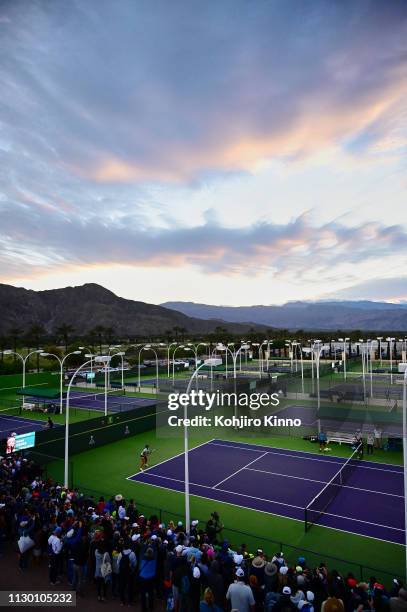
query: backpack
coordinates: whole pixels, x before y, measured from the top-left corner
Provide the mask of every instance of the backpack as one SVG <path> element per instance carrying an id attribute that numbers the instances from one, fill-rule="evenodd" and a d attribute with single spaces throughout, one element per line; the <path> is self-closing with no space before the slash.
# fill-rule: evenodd
<path id="1" fill-rule="evenodd" d="M 130 561 L 129 556 L 131 555 L 126 555 L 122 553 L 122 554 L 119 565 L 119 572 L 122 573 L 128 574 L 130 571 Z"/>

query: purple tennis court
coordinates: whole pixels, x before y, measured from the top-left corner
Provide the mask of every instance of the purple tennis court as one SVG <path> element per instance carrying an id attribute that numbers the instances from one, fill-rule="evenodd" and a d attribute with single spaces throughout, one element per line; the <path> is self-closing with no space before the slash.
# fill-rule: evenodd
<path id="1" fill-rule="evenodd" d="M 0 439 L 6 439 L 11 432 L 17 433 L 18 435 L 44 429 L 46 425 L 46 421 L 20 417 L 16 416 L 2 416 L 0 418 Z M 55 427 L 59 426 L 56 423 Z"/>
<path id="2" fill-rule="evenodd" d="M 191 450 L 189 454 L 190 493 L 196 496 L 298 520 L 304 521 L 306 507 L 324 488 L 346 463 L 346 459 L 338 457 L 214 439 Z M 333 500 L 318 519 L 318 524 L 339 530 L 400 544 L 404 544 L 404 515 L 403 470 L 401 466 L 358 460 L 355 464 L 345 484 L 337 486 Z M 184 491 L 184 458 L 182 453 L 127 479 L 180 492 Z"/>
<path id="3" fill-rule="evenodd" d="M 107 396 L 107 404 L 109 412 L 119 412 L 129 410 L 133 410 L 134 408 L 152 405 L 156 403 L 155 399 L 130 396 L 125 395 L 113 394 L 110 392 Z M 105 406 L 105 398 L 103 392 L 93 393 L 77 391 L 70 392 L 70 406 L 76 408 L 90 409 L 98 411 L 103 411 Z M 60 399 L 45 399 L 33 396 L 26 398 L 26 402 L 39 403 L 46 405 L 54 404 L 58 409 L 60 405 Z M 66 393 L 64 393 L 63 407 L 65 407 L 66 399 Z"/>

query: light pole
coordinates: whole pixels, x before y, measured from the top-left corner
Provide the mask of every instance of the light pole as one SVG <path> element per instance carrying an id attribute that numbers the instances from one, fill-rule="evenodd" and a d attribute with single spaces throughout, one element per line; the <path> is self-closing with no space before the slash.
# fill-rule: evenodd
<path id="1" fill-rule="evenodd" d="M 65 427 L 65 439 L 64 462 L 64 487 L 67 488 L 69 487 L 69 407 L 70 393 L 73 382 L 77 374 L 85 367 L 91 362 L 87 361 L 78 367 L 68 384 L 66 400 Z M 100 356 L 95 357 L 94 362 L 107 363 L 110 361 L 110 356 Z M 85 357 L 91 357 L 88 353 Z"/>
<path id="2" fill-rule="evenodd" d="M 390 354 L 390 384 L 393 384 L 393 377 L 392 364 L 393 360 L 392 357 L 393 345 L 393 341 L 396 339 L 392 337 L 389 337 L 385 339 L 387 340 L 385 341 L 389 342 Z"/>
<path id="3" fill-rule="evenodd" d="M 377 337 L 377 338 L 379 345 L 379 354 L 380 364 L 380 368 L 382 368 L 382 350 L 381 343 L 383 339 L 383 337 Z"/>
<path id="4" fill-rule="evenodd" d="M 174 345 L 176 346 L 179 343 L 175 342 L 171 342 L 167 347 L 167 377 L 169 380 L 170 376 L 170 354 L 171 346 Z"/>
<path id="5" fill-rule="evenodd" d="M 187 351 L 193 350 L 188 347 L 183 346 L 185 345 L 180 345 L 176 347 L 173 353 L 173 363 L 172 374 L 173 386 L 175 386 L 175 355 L 177 350 L 179 349 L 183 349 Z"/>
<path id="6" fill-rule="evenodd" d="M 362 373 L 363 387 L 364 401 L 366 404 L 366 385 L 365 374 L 366 366 L 365 368 L 366 350 L 366 346 L 364 343 L 363 339 L 359 339 L 359 341 L 358 345 L 360 346 L 362 353 Z"/>
<path id="7" fill-rule="evenodd" d="M 95 355 L 93 354 L 93 350 L 90 350 L 89 347 L 84 346 L 80 346 L 77 348 L 81 351 L 85 350 L 91 355 L 90 364 L 91 380 L 93 380 L 93 375 L 92 377 L 93 371 L 93 358 Z"/>
<path id="8" fill-rule="evenodd" d="M 41 354 L 43 350 L 44 349 L 38 349 L 28 353 L 26 356 L 23 356 L 19 353 L 11 350 L 7 350 L 3 351 L 4 356 L 5 355 L 15 355 L 21 359 L 23 366 L 23 372 L 22 385 L 24 391 L 26 384 L 26 382 L 25 384 L 26 378 L 26 364 L 30 356 L 34 354 Z M 23 394 L 23 405 L 25 400 L 25 396 Z"/>
<path id="9" fill-rule="evenodd" d="M 404 477 L 404 503 L 405 525 L 405 543 L 406 565 L 406 573 L 407 571 L 407 366 L 404 371 L 403 384 L 403 455 Z"/>
<path id="10" fill-rule="evenodd" d="M 315 340 L 313 346 L 313 352 L 315 351 L 316 374 L 317 384 L 317 402 L 318 420 L 317 418 L 318 434 L 321 430 L 320 417 L 320 375 L 319 371 L 320 363 L 320 358 L 323 348 L 320 340 Z"/>
<path id="11" fill-rule="evenodd" d="M 124 359 L 125 353 L 124 351 L 120 351 L 111 355 L 111 359 L 112 358 L 116 356 L 120 356 L 121 358 L 121 386 L 123 390 L 124 388 Z"/>
<path id="12" fill-rule="evenodd" d="M 209 344 L 205 342 L 201 342 L 196 345 L 196 346 L 192 343 L 188 343 L 187 346 L 193 348 L 190 350 L 193 350 L 195 357 L 195 370 L 198 366 L 198 350 L 200 346 L 205 346 L 206 348 Z M 198 377 L 196 377 L 196 387 L 198 391 Z"/>
<path id="13" fill-rule="evenodd" d="M 302 347 L 300 342 L 295 341 L 291 344 L 295 347 L 296 355 L 297 357 L 297 350 L 299 350 L 300 356 L 301 378 L 302 382 L 302 393 L 304 396 L 304 377 L 303 362 Z"/>
<path id="14" fill-rule="evenodd" d="M 62 414 L 63 410 L 63 373 L 64 363 L 67 358 L 71 355 L 80 355 L 82 351 L 78 350 L 79 351 L 74 351 L 67 354 L 62 359 L 58 356 L 56 354 L 45 352 L 40 353 L 40 356 L 45 357 L 52 357 L 56 358 L 59 363 L 60 367 L 60 408 L 59 413 Z"/>
<path id="15" fill-rule="evenodd" d="M 158 356 L 156 350 L 149 344 L 147 344 L 140 349 L 139 354 L 139 361 L 138 359 L 139 365 L 139 393 L 141 390 L 140 367 L 140 360 L 141 352 L 144 351 L 151 351 L 153 352 L 155 356 L 156 366 L 156 391 L 158 394 L 159 388 L 159 383 L 158 362 Z"/>
<path id="16" fill-rule="evenodd" d="M 346 365 L 346 343 L 351 339 L 346 337 L 344 338 L 338 338 L 339 343 L 340 342 L 343 342 L 343 356 L 344 374 L 344 378 L 345 382 L 347 378 Z"/>
<path id="17" fill-rule="evenodd" d="M 185 401 L 184 410 L 184 473 L 185 495 L 185 523 L 187 536 L 189 535 L 190 529 L 190 504 L 189 481 L 189 459 L 188 436 L 188 403 Z M 222 364 L 222 360 L 218 358 L 210 358 L 205 360 L 199 367 L 195 369 L 189 381 L 186 392 L 187 396 L 189 394 L 194 378 L 196 378 L 199 371 L 202 367 L 210 365 L 211 367 Z"/>

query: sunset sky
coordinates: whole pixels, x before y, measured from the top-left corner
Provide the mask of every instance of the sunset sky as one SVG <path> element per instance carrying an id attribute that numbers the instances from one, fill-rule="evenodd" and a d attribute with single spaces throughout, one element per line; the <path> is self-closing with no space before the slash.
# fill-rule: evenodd
<path id="1" fill-rule="evenodd" d="M 59 2 L 2 0 L 0 8 L 0 282 L 41 290 L 96 281 L 124 297 L 156 303 L 177 300 L 236 305 L 283 303 L 289 300 L 336 298 L 398 301 L 407 299 L 407 1 L 398 1 L 184 0 L 98 0 Z"/>

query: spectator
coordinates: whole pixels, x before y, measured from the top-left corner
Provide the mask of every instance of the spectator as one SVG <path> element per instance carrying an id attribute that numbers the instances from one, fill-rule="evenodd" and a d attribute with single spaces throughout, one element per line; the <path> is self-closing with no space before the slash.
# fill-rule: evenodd
<path id="1" fill-rule="evenodd" d="M 373 455 L 374 442 L 375 438 L 374 434 L 373 432 L 369 432 L 367 435 L 367 455 Z"/>
<path id="2" fill-rule="evenodd" d="M 150 546 L 147 547 L 142 556 L 140 563 L 140 569 L 139 574 L 142 610 L 144 612 L 148 609 L 152 611 L 154 603 L 154 584 L 157 568 L 156 555 L 154 549 Z"/>
<path id="3" fill-rule="evenodd" d="M 273 608 L 273 612 L 293 612 L 297 610 L 297 607 L 293 603 L 291 599 L 291 593 L 292 595 L 291 588 L 288 586 L 283 587 L 281 596 L 275 604 Z"/>
<path id="4" fill-rule="evenodd" d="M 58 579 L 58 572 L 60 568 L 60 562 L 62 547 L 63 545 L 61 539 L 62 530 L 61 527 L 57 527 L 49 538 L 48 541 L 49 572 L 49 580 L 51 585 L 55 585 L 61 583 Z"/>
<path id="5" fill-rule="evenodd" d="M 95 552 L 95 572 L 94 576 L 96 581 L 97 591 L 97 595 L 98 601 L 103 601 L 106 599 L 107 587 L 107 580 L 105 575 L 103 575 L 102 564 L 107 563 L 111 563 L 109 554 L 106 550 L 106 548 L 104 540 L 100 539 L 97 544 Z"/>
<path id="6" fill-rule="evenodd" d="M 403 588 L 399 590 L 397 597 L 392 597 L 390 600 L 390 612 L 407 612 L 407 590 Z"/>
<path id="7" fill-rule="evenodd" d="M 199 607 L 200 612 L 220 612 L 225 608 L 216 604 L 214 595 L 211 589 L 207 587 L 204 592 L 203 599 L 200 603 L 200 609 Z"/>
<path id="8" fill-rule="evenodd" d="M 333 593 L 330 593 L 327 599 L 322 602 L 321 612 L 344 612 L 345 610 L 344 603 L 342 599 L 338 599 Z"/>
<path id="9" fill-rule="evenodd" d="M 229 587 L 226 595 L 226 599 L 231 602 L 232 609 L 240 610 L 238 612 L 247 612 L 251 611 L 254 612 L 255 608 L 255 602 L 251 588 L 244 583 L 244 571 L 240 568 L 238 568 L 235 573 L 236 579 Z"/>

